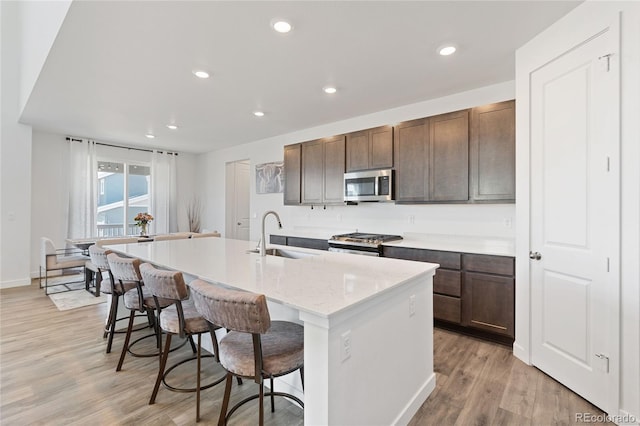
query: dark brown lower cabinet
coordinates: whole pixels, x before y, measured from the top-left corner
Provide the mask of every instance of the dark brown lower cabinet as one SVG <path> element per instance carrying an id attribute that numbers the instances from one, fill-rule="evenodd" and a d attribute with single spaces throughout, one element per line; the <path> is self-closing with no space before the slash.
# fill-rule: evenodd
<path id="1" fill-rule="evenodd" d="M 510 277 L 471 272 L 464 272 L 464 284 L 462 294 L 462 325 L 510 337 L 515 337 L 514 292 L 514 278 Z"/>
<path id="2" fill-rule="evenodd" d="M 515 262 L 513 257 L 474 254 L 401 247 L 383 246 L 383 256 L 402 259 L 435 263 L 440 265 L 435 274 L 433 282 L 434 319 L 437 325 L 483 338 L 509 344 L 513 342 L 515 319 L 514 310 Z"/>

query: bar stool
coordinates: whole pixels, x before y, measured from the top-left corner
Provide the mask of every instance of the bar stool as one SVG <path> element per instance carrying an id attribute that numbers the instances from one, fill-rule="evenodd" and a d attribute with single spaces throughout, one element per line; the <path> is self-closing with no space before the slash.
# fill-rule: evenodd
<path id="1" fill-rule="evenodd" d="M 201 355 L 201 334 L 209 333 L 212 340 L 214 352 L 217 359 L 218 343 L 215 331 L 218 327 L 210 327 L 208 323 L 196 310 L 193 301 L 189 299 L 189 292 L 181 272 L 160 270 L 147 263 L 140 265 L 140 270 L 145 286 L 153 296 L 157 308 L 160 328 L 166 335 L 165 347 L 162 353 L 158 373 L 149 404 L 154 404 L 161 382 L 170 390 L 180 392 L 196 392 L 196 423 L 200 420 L 200 391 L 210 388 L 220 383 L 225 379 L 224 375 L 208 384 L 201 386 L 201 358 L 214 358 L 214 355 Z M 166 369 L 167 361 L 173 335 L 178 335 L 183 338 L 189 338 L 197 334 L 197 355 L 181 361 Z M 166 382 L 167 375 L 176 367 L 192 360 L 197 360 L 196 388 L 177 388 L 170 385 Z M 174 302 L 171 306 L 161 309 L 159 303 L 160 298 Z"/>
<path id="2" fill-rule="evenodd" d="M 126 308 L 130 310 L 129 320 L 125 338 L 120 357 L 116 370 L 120 372 L 127 352 L 136 357 L 145 357 L 158 356 L 160 353 L 160 332 L 154 314 L 157 305 L 151 293 L 143 285 L 142 277 L 139 269 L 141 261 L 136 258 L 127 258 L 121 257 L 114 253 L 108 253 L 107 258 L 108 262 L 113 278 L 118 281 L 123 288 L 132 282 L 135 287 L 129 290 L 124 293 L 124 303 Z M 149 320 L 149 324 L 154 328 L 154 333 L 139 338 L 130 344 L 130 342 L 136 311 L 146 313 Z M 158 351 L 150 354 L 142 354 L 133 352 L 131 348 L 137 343 L 144 339 L 152 336 L 156 336 Z M 158 299 L 158 305 L 161 309 L 171 305 L 174 301 L 163 299 Z"/>
<path id="3" fill-rule="evenodd" d="M 272 412 L 274 395 L 288 397 L 304 408 L 303 402 L 293 395 L 273 391 L 273 378 L 299 370 L 304 385 L 303 371 L 304 349 L 304 329 L 301 325 L 284 321 L 271 321 L 265 295 L 226 289 L 197 279 L 189 284 L 196 308 L 204 318 L 212 324 L 232 330 L 220 340 L 218 352 L 222 366 L 227 370 L 225 392 L 218 424 L 223 425 L 240 406 L 254 399 L 259 398 L 259 424 L 264 425 L 264 379 L 269 378 L 271 382 L 271 391 L 265 394 L 272 397 Z M 244 399 L 232 407 L 227 415 L 233 376 L 252 378 L 259 385 L 259 393 Z"/>
<path id="4" fill-rule="evenodd" d="M 111 272 L 107 258 L 111 251 L 95 245 L 89 247 L 89 253 L 93 267 L 96 269 L 95 278 L 96 282 L 104 282 L 103 277 L 104 271 L 108 272 L 109 277 L 107 285 L 96 284 L 96 287 L 101 289 L 102 293 L 108 294 L 112 295 L 111 304 L 103 337 L 104 338 L 108 337 L 106 353 L 110 353 L 115 332 L 116 321 L 128 319 L 125 317 L 117 319 L 117 314 L 120 297 L 130 290 L 136 288 L 136 282 L 116 282 Z"/>

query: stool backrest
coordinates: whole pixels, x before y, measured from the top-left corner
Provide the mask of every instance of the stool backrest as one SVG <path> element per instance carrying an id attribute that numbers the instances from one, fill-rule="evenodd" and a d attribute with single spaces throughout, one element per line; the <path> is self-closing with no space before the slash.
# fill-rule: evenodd
<path id="1" fill-rule="evenodd" d="M 108 262 L 107 255 L 111 253 L 111 251 L 95 245 L 89 246 L 89 253 L 91 261 L 96 267 L 104 271 L 110 270 L 109 264 Z"/>
<path id="2" fill-rule="evenodd" d="M 182 273 L 178 271 L 170 271 L 157 269 L 152 265 L 148 263 L 143 263 L 140 267 L 140 271 L 145 285 L 153 295 L 160 298 L 178 301 L 184 300 L 189 297 L 188 290 Z"/>
<path id="3" fill-rule="evenodd" d="M 107 254 L 107 258 L 109 267 L 115 279 L 123 281 L 134 281 L 138 282 L 142 281 L 142 277 L 140 273 L 140 260 L 136 258 L 129 258 L 121 257 L 114 253 Z"/>
<path id="4" fill-rule="evenodd" d="M 270 327 L 271 322 L 265 296 L 261 294 L 226 289 L 216 285 L 208 283 L 202 280 L 196 279 L 189 284 L 196 309 L 207 321 L 213 324 L 230 330 L 255 334 L 265 334 Z"/>

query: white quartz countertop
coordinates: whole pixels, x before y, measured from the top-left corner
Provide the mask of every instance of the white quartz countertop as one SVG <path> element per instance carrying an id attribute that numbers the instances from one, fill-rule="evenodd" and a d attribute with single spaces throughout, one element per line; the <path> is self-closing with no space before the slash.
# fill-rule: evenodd
<path id="1" fill-rule="evenodd" d="M 447 251 L 466 253 L 515 257 L 515 241 L 511 238 L 483 236 L 469 236 L 437 234 L 405 233 L 402 240 L 385 243 L 384 246 L 389 246 L 424 249 Z M 271 235 L 289 236 L 293 237 L 323 239 L 328 239 L 333 235 L 341 233 L 353 232 L 355 231 L 349 231 L 330 233 L 325 231 L 307 230 L 297 230 L 283 229 L 271 233 Z M 371 230 L 365 230 L 367 233 Z M 378 232 L 374 230 L 373 233 Z"/>
<path id="2" fill-rule="evenodd" d="M 304 258 L 296 259 L 272 256 L 261 257 L 258 253 L 246 253 L 255 248 L 255 242 L 218 238 L 201 238 L 104 246 L 112 250 L 150 262 L 158 266 L 180 271 L 213 283 L 217 283 L 244 290 L 265 294 L 270 300 L 327 318 L 348 308 L 379 296 L 396 287 L 421 276 L 428 277 L 433 274 L 438 265 L 434 264 L 330 252 L 286 246 L 267 245 L 287 251 L 310 254 Z"/>

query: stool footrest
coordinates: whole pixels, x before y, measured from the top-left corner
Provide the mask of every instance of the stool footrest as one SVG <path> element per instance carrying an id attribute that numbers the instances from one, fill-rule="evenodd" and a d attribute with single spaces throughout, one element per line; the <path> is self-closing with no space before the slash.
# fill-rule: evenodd
<path id="1" fill-rule="evenodd" d="M 225 424 L 227 423 L 231 415 L 243 405 L 255 399 L 257 399 L 261 396 L 259 394 L 255 394 L 244 399 L 233 406 L 227 413 L 225 420 Z M 273 396 L 280 396 L 285 397 L 294 401 L 298 404 L 304 409 L 304 403 L 300 399 L 293 395 L 287 393 L 281 392 L 274 392 L 270 391 L 268 392 L 264 392 L 263 397 Z"/>
<path id="2" fill-rule="evenodd" d="M 194 356 L 183 360 L 173 365 L 165 371 L 162 380 L 163 385 L 168 389 L 175 392 L 196 392 L 198 388 L 181 388 L 173 386 L 167 383 L 167 377 L 171 371 L 183 364 L 187 362 L 194 361 L 198 360 L 196 356 Z M 220 383 L 225 380 L 226 376 L 226 371 L 223 371 L 223 376 L 219 378 L 208 384 L 200 386 L 200 390 L 208 389 Z M 202 355 L 200 359 L 209 358 L 216 358 L 211 354 L 209 355 Z"/>

